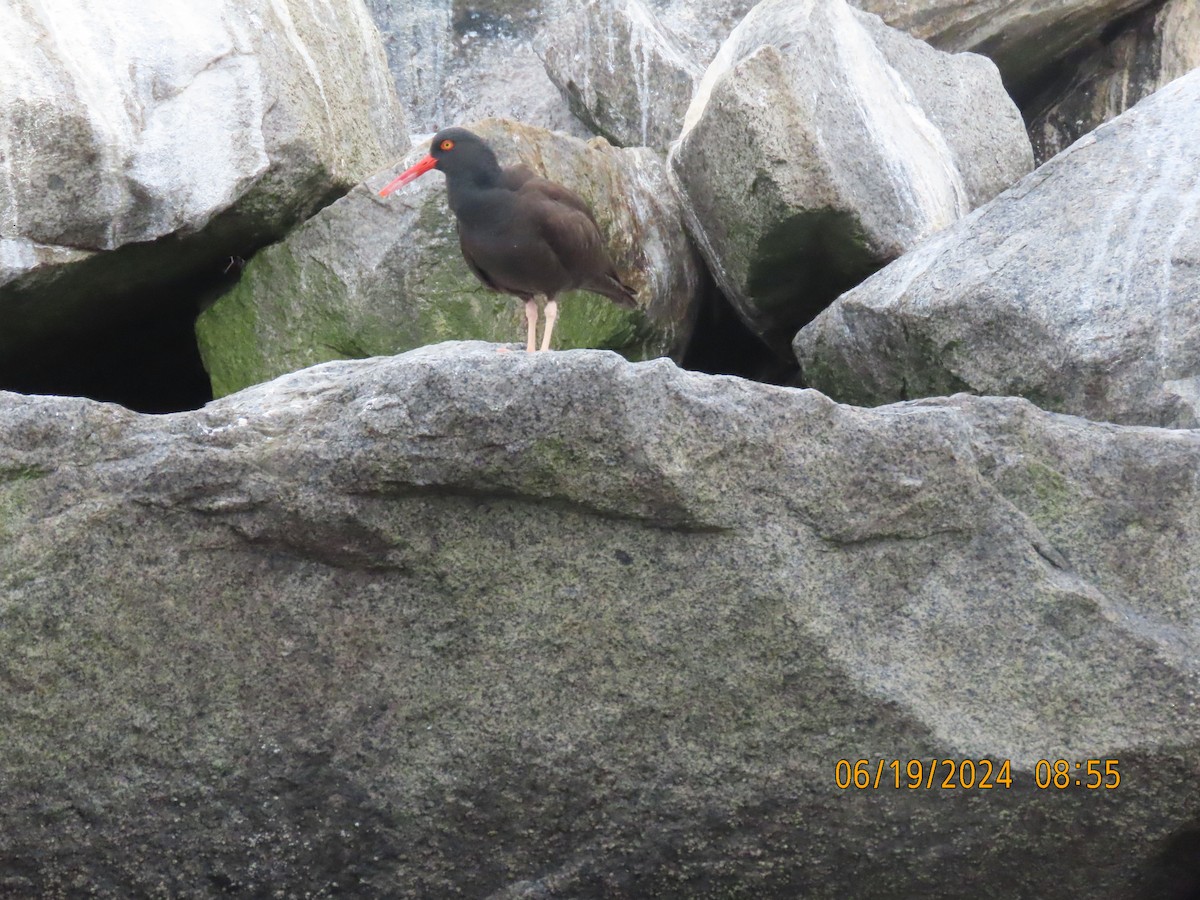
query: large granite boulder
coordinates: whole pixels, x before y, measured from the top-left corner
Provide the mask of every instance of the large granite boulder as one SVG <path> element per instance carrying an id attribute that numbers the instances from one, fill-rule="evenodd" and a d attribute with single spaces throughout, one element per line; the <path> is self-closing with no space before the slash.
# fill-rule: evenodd
<path id="1" fill-rule="evenodd" d="M 433 172 L 384 200 L 376 192 L 393 174 L 428 152 L 424 141 L 404 161 L 374 177 L 294 231 L 284 242 L 264 250 L 249 264 L 237 286 L 201 315 L 196 326 L 201 352 L 217 396 L 323 360 L 387 354 L 454 337 L 523 342 L 526 322 L 520 302 L 487 289 L 472 275 L 461 255 L 454 218 L 447 206 L 443 176 Z M 622 277 L 638 291 L 639 310 L 623 310 L 602 297 L 580 292 L 566 297 L 554 335 L 556 348 L 597 347 L 617 350 L 633 358 L 681 354 L 688 343 L 704 281 L 702 264 L 685 234 L 679 206 L 659 156 L 646 149 L 616 150 L 600 139 L 592 143 L 511 122 L 492 120 L 470 126 L 493 146 L 504 165 L 520 161 L 579 192 L 593 207 Z"/>
<path id="2" fill-rule="evenodd" d="M 1011 184 L 1032 167 L 1032 154 L 1020 115 L 1004 91 L 993 64 L 979 55 L 947 55 L 884 25 L 879 18 L 852 9 L 842 0 L 763 0 L 733 32 L 703 77 L 669 161 L 684 197 L 689 226 L 722 289 L 754 331 L 783 356 L 796 330 L 845 290 Z"/>
<path id="3" fill-rule="evenodd" d="M 140 316 L 151 301 L 194 303 L 180 283 L 219 272 L 235 256 L 248 256 L 407 147 L 405 123 L 387 72 L 379 37 L 360 0 L 331 6 L 314 0 L 120 3 L 66 0 L 56 4 L 3 4 L 0 13 L 0 372 L 20 355 L 38 354 L 65 333 L 93 331 L 98 323 Z"/>
<path id="4" fill-rule="evenodd" d="M 544 27 L 535 45 L 551 79 L 562 91 L 575 114 L 590 130 L 624 146 L 649 145 L 665 151 L 678 135 L 697 83 L 725 39 L 753 5 L 751 0 L 591 0 L 552 19 Z"/>
<path id="5" fill-rule="evenodd" d="M 560 87 L 575 113 L 590 129 L 622 145 L 644 144 L 664 146 L 677 135 L 697 66 L 707 66 L 722 41 L 753 4 L 745 0 L 724 0 L 718 3 L 683 0 L 592 0 L 580 5 L 568 4 L 547 16 L 537 43 L 551 81 Z M 1054 3 L 1019 0 L 849 0 L 850 5 L 879 15 L 888 24 L 947 52 L 971 51 L 988 56 L 997 64 L 1007 89 L 1024 103 L 1031 102 L 1073 55 L 1109 36 L 1115 24 L 1147 4 L 1148 0 L 1066 0 Z M 1103 78 L 1085 65 L 1087 79 L 1076 78 L 1036 103 L 1041 108 L 1062 99 L 1073 109 L 1086 105 L 1093 94 L 1102 95 L 1109 85 L 1089 86 L 1090 81 Z M 1153 80 L 1155 38 L 1137 38 L 1138 51 L 1126 37 L 1105 57 L 1137 55 L 1138 80 Z M 1185 31 L 1168 24 L 1162 71 L 1183 74 L 1170 60 L 1173 33 L 1184 39 L 1175 43 L 1186 54 L 1192 50 Z M 1072 109 L 1063 108 L 1054 126 L 1069 131 Z M 1148 18 L 1178 19 L 1181 13 L 1147 10 Z M 1085 131 L 1107 119 L 1082 119 Z M 1175 7 L 1193 6 L 1196 0 L 1170 0 Z M 1136 94 L 1126 105 L 1131 105 L 1155 87 Z M 787 33 L 781 30 L 777 39 L 785 42 Z"/>
<path id="6" fill-rule="evenodd" d="M 1047 160 L 1090 131 L 1110 120 L 1158 89 L 1200 66 L 1200 0 L 1170 0 L 1142 12 L 1101 46 L 1070 67 L 1065 75 L 1029 106 L 1029 131 L 1038 162 Z"/>
<path id="7" fill-rule="evenodd" d="M 680 79 L 665 56 L 678 42 L 700 55 L 689 65 L 702 69 L 752 0 L 650 0 L 646 7 L 638 0 L 627 6 L 637 17 L 627 21 L 624 3 L 582 12 L 579 0 L 491 0 L 469 3 L 464 0 L 365 0 L 382 32 L 395 82 L 415 130 L 432 132 L 446 126 L 496 116 L 585 137 L 590 130 L 571 113 L 571 99 L 577 111 L 587 110 L 589 124 L 620 143 L 621 126 L 609 120 L 607 109 L 587 105 L 587 101 L 620 93 L 619 104 L 639 95 L 633 76 L 638 71 L 656 80 L 669 78 L 670 84 L 642 84 L 641 94 L 652 107 L 648 117 L 653 123 L 667 114 L 657 108 L 658 97 L 676 98 Z M 547 40 L 557 44 L 559 35 L 587 36 L 580 28 L 590 19 L 591 34 L 601 38 L 603 45 L 562 47 L 549 75 L 540 58 Z M 628 57 L 630 39 L 637 41 L 643 60 L 626 71 L 603 73 L 607 60 Z M 578 92 L 559 93 L 571 80 Z M 640 133 L 640 112 L 632 119 Z M 654 124 L 647 129 L 648 137 L 657 131 Z"/>
<path id="8" fill-rule="evenodd" d="M 446 125 L 493 116 L 512 118 L 581 135 L 582 127 L 571 117 L 568 101 L 589 128 L 619 143 L 628 143 L 622 135 L 640 133 L 642 105 L 647 109 L 647 144 L 657 144 L 658 125 L 677 111 L 679 87 L 697 66 L 706 66 L 723 40 L 753 4 L 750 0 L 571 0 L 490 0 L 486 3 L 467 3 L 460 0 L 365 0 L 383 34 L 395 81 L 415 129 L 430 132 Z M 1032 100 L 1068 57 L 1109 36 L 1115 23 L 1155 3 L 1146 0 L 848 0 L 852 5 L 882 17 L 886 23 L 947 52 L 973 51 L 988 56 L 996 63 L 1008 89 L 1023 104 Z M 630 66 L 622 63 L 632 47 L 641 54 Z M 600 38 L 598 43 L 584 43 L 589 36 Z"/>
<path id="9" fill-rule="evenodd" d="M 593 131 L 621 146 L 649 146 L 665 151 L 678 134 L 695 87 L 703 72 L 703 51 L 668 31 L 642 0 L 590 0 L 568 15 L 555 20 L 540 34 L 536 47 L 549 76 L 565 95 L 574 114 Z"/>
<path id="10" fill-rule="evenodd" d="M 704 66 L 713 58 L 732 30 L 755 4 L 755 0 L 650 0 L 650 6 L 661 26 L 669 33 L 678 37 L 700 54 L 698 61 Z"/>
<path id="11" fill-rule="evenodd" d="M 850 0 L 854 6 L 879 15 L 889 24 L 948 52 L 970 51 L 986 55 L 996 63 L 1010 93 L 1024 103 L 1064 59 L 1102 36 L 1116 23 L 1140 8 L 1154 5 L 1153 0 L 973 0 Z"/>
<path id="12" fill-rule="evenodd" d="M 365 0 L 381 32 L 396 87 L 415 131 L 432 133 L 444 127 L 491 117 L 503 117 L 584 137 L 589 134 L 570 112 L 569 106 L 545 72 L 533 48 L 533 40 L 543 23 L 568 14 L 576 0 L 492 0 L 469 2 L 462 0 Z"/>
<path id="13" fill-rule="evenodd" d="M 841 298 L 797 335 L 795 345 L 806 383 L 846 402 L 873 404 L 958 391 L 1026 396 L 1044 407 L 1106 421 L 1190 428 L 1200 424 L 1200 152 L 1200 70 L 1179 79 L 1080 141 L 959 224 L 937 235 Z"/>
<path id="14" fill-rule="evenodd" d="M 870 410 L 838 406 L 819 394 L 683 372 L 664 360 L 632 365 L 610 353 L 496 354 L 492 345 L 449 344 L 390 359 L 328 363 L 181 415 L 149 418 L 84 400 L 0 395 L 0 894 L 19 897 L 245 896 L 502 897 L 783 897 L 1164 898 L 1200 888 L 1195 774 L 1200 764 L 1200 495 L 1200 433 L 1108 426 L 1041 412 L 1023 400 L 968 397 Z"/>

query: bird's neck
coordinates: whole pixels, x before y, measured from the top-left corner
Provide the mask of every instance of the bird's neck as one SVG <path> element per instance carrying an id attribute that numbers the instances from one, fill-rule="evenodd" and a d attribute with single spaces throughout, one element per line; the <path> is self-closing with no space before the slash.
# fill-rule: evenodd
<path id="1" fill-rule="evenodd" d="M 500 168 L 496 167 L 494 171 L 486 168 L 469 173 L 463 173 L 447 179 L 447 194 L 449 206 L 459 219 L 469 221 L 485 213 L 501 199 L 496 194 L 503 191 L 503 187 Z"/>

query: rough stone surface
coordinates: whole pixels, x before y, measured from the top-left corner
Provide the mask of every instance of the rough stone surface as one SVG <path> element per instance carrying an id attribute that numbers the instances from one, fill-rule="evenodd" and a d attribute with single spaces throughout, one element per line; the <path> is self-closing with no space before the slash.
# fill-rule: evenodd
<path id="1" fill-rule="evenodd" d="M 947 55 L 884 25 L 878 18 L 852 9 L 840 0 L 764 0 L 737 27 L 706 72 L 689 109 L 680 142 L 671 152 L 672 173 L 683 193 L 690 228 L 719 284 L 749 325 L 783 356 L 796 330 L 843 291 L 1011 184 L 1032 167 L 1032 154 L 1020 115 L 1002 88 L 994 66 L 980 55 Z"/>
<path id="2" fill-rule="evenodd" d="M 557 20 L 539 35 L 538 52 L 550 77 L 567 98 L 575 115 L 596 133 L 621 146 L 651 146 L 665 151 L 678 134 L 695 86 L 703 72 L 704 52 L 667 31 L 643 0 L 590 0 L 571 15 Z"/>
<path id="3" fill-rule="evenodd" d="M 574 84 L 578 90 L 575 109 L 584 112 L 587 126 L 616 139 L 628 112 L 612 116 L 605 102 L 617 98 L 623 110 L 648 102 L 651 119 L 668 118 L 678 86 L 638 84 L 641 72 L 681 79 L 674 66 L 658 52 L 658 32 L 667 35 L 669 44 L 682 44 L 695 65 L 706 66 L 731 30 L 754 4 L 748 0 L 645 0 L 645 6 L 656 21 L 653 30 L 638 26 L 644 58 L 625 68 L 609 69 L 605 53 L 592 52 L 570 59 L 563 53 L 550 66 L 550 78 L 539 66 L 533 47 L 542 31 L 556 45 L 564 31 L 582 34 L 582 22 L 568 23 L 581 13 L 579 0 L 497 0 L 469 3 L 459 0 L 366 0 L 382 32 L 396 83 L 415 129 L 431 132 L 447 125 L 498 115 L 580 135 L 584 132 L 555 86 Z M 1032 98 L 1063 59 L 1100 38 L 1114 22 L 1150 4 L 1150 0 L 850 0 L 852 5 L 881 16 L 888 24 L 948 52 L 974 51 L 996 61 L 1008 89 L 1024 103 Z M 600 0 L 599 15 L 591 16 L 587 29 L 623 57 L 628 51 L 629 39 L 622 12 L 629 0 Z"/>
<path id="4" fill-rule="evenodd" d="M 953 52 L 970 51 L 986 55 L 996 63 L 1010 92 L 1022 102 L 1037 90 L 1049 71 L 1072 52 L 1101 37 L 1111 24 L 1143 7 L 1152 5 L 1153 0 L 1008 0 L 851 0 L 853 5 L 881 16 L 886 22 L 941 49 Z"/>
<path id="5" fill-rule="evenodd" d="M 698 50 L 702 54 L 699 61 L 706 65 L 715 55 L 732 30 L 755 5 L 754 0 L 652 0 L 651 7 L 660 23 L 667 32 L 677 36 L 689 46 Z"/>
<path id="6" fill-rule="evenodd" d="M 574 0 L 488 0 L 468 3 L 461 0 L 365 0 L 383 36 L 392 75 L 414 130 L 430 134 L 444 127 L 490 117 L 508 118 L 585 137 L 588 132 L 572 115 L 566 101 L 547 76 L 531 44 L 542 22 L 553 20 L 574 8 Z"/>
<path id="7" fill-rule="evenodd" d="M 441 174 L 431 173 L 384 200 L 375 193 L 393 175 L 428 151 L 424 142 L 393 169 L 378 174 L 296 230 L 287 240 L 258 254 L 235 289 L 203 314 L 196 325 L 201 351 L 217 396 L 323 360 L 386 354 L 449 338 L 523 341 L 526 323 L 520 302 L 480 285 L 463 261 Z M 639 310 L 627 311 L 599 296 L 581 293 L 566 296 L 555 332 L 556 348 L 587 346 L 614 349 L 635 358 L 682 353 L 690 335 L 702 286 L 702 264 L 685 234 L 678 205 L 659 156 L 646 149 L 616 150 L 601 140 L 591 143 L 498 119 L 471 126 L 495 148 L 503 165 L 523 161 L 543 174 L 576 190 L 592 205 L 622 277 L 639 291 Z"/>
<path id="8" fill-rule="evenodd" d="M 266 243 L 401 151 L 406 131 L 375 28 L 359 0 L 334 6 L 315 0 L 262 0 L 213 3 L 57 0 L 0 5 L 0 357 L 7 357 L 56 330 L 92 327 L 100 317 L 128 315 L 138 292 L 219 266 Z"/>
<path id="9" fill-rule="evenodd" d="M 389 359 L 325 364 L 185 414 L 152 418 L 81 400 L 0 395 L 0 807 L 0 892 L 25 897 L 263 895 L 571 897 L 629 896 L 1157 898 L 1198 885 L 1195 781 L 1200 761 L 1200 496 L 1200 434 L 1101 425 L 1041 412 L 1023 400 L 962 398 L 872 410 L 837 406 L 819 394 L 681 372 L 666 360 L 633 365 L 608 352 L 496 355 L 493 345 L 448 344 Z M 885 760 L 1010 760 L 1011 787 L 963 790 L 904 787 L 837 789 L 837 760 Z M 1086 759 L 1117 760 L 1117 789 L 1037 789 L 1038 760 L 1063 759 L 1086 781 Z"/>
<path id="10" fill-rule="evenodd" d="M 569 6 L 547 22 L 535 44 L 551 79 L 564 93 L 575 115 L 591 130 L 625 146 L 646 145 L 665 150 L 678 135 L 697 82 L 725 39 L 753 5 L 751 0 L 594 0 L 581 6 Z"/>
<path id="11" fill-rule="evenodd" d="M 1148 9 L 1106 43 L 1078 62 L 1064 78 L 1031 105 L 1029 130 L 1036 157 L 1040 163 L 1055 155 L 1083 135 L 1115 117 L 1151 93 L 1200 66 L 1200 0 L 1170 0 L 1166 4 Z"/>
<path id="12" fill-rule="evenodd" d="M 970 217 L 938 235 L 841 298 L 796 336 L 795 347 L 807 383 L 845 402 L 874 403 L 967 390 L 978 393 L 1026 396 L 1042 406 L 1099 420 L 1187 428 L 1200 426 L 1200 181 L 1200 75 L 1199 71 L 1176 81 L 1079 142 Z"/>
<path id="13" fill-rule="evenodd" d="M 592 132 L 572 114 L 570 105 L 543 66 L 534 47 L 542 41 L 542 30 L 555 32 L 580 11 L 579 0 L 495 0 L 468 3 L 457 0 L 365 0 L 382 32 L 395 82 L 415 129 L 431 133 L 446 126 L 491 117 L 509 118 L 582 137 Z M 672 42 L 682 42 L 699 54 L 694 64 L 702 67 L 752 3 L 748 0 L 650 0 L 647 7 Z M 619 27 L 609 32 L 604 24 L 603 42 L 612 42 L 624 55 L 628 36 Z M 620 74 L 627 79 L 621 95 L 638 95 L 634 69 Z M 660 79 L 667 69 L 649 59 L 642 69 Z M 579 63 L 599 77 L 596 60 L 580 58 Z M 579 85 L 583 76 L 563 62 L 565 72 Z M 652 44 L 642 44 L 646 51 L 657 45 L 658 36 L 651 36 Z M 643 96 L 658 93 L 642 87 Z M 615 89 L 619 78 L 614 76 L 610 89 Z M 602 113 L 592 124 L 606 119 Z"/>

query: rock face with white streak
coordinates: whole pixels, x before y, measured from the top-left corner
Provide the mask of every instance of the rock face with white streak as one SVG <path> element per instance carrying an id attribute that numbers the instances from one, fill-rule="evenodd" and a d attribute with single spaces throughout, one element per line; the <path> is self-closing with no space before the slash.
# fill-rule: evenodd
<path id="1" fill-rule="evenodd" d="M 563 90 L 576 113 L 590 129 L 627 144 L 645 110 L 651 123 L 667 122 L 677 110 L 679 86 L 695 65 L 707 66 L 721 42 L 752 5 L 744 0 L 698 2 L 691 0 L 592 0 L 582 6 L 567 4 L 544 16 L 541 55 L 551 78 Z M 1029 0 L 849 0 L 851 6 L 879 15 L 888 24 L 947 52 L 976 52 L 996 62 L 1007 89 L 1023 103 L 1030 102 L 1065 59 L 1106 37 L 1114 23 L 1147 5 L 1147 0 L 1063 0 L 1051 4 Z M 625 60 L 631 47 L 640 49 L 641 59 Z M 1190 6 L 1195 0 L 1171 0 L 1168 6 Z M 1154 66 L 1140 51 L 1142 69 Z M 646 29 L 644 8 L 653 27 Z"/>
<path id="2" fill-rule="evenodd" d="M 537 46 L 549 77 L 562 90 L 577 117 L 593 131 L 627 147 L 641 144 L 664 149 L 677 137 L 697 82 L 725 39 L 754 3 L 747 0 L 591 0 L 583 5 L 569 8 L 550 20 L 539 35 Z"/>
<path id="3" fill-rule="evenodd" d="M 1143 7 L 1154 5 L 1151 0 L 956 0 L 850 0 L 854 6 L 881 16 L 889 24 L 948 52 L 970 51 L 986 55 L 995 62 L 1009 91 L 1023 103 L 1061 60 L 1101 37 L 1112 24 Z"/>
<path id="4" fill-rule="evenodd" d="M 1151 93 L 1200 66 L 1200 0 L 1168 0 L 1167 4 L 1146 10 L 1104 45 L 1077 63 L 1061 81 L 1031 104 L 1029 112 L 1031 139 L 1038 162 L 1049 159 L 1083 135 L 1115 117 Z"/>
<path id="5" fill-rule="evenodd" d="M 1200 70 L 1177 80 L 1075 144 L 958 225 L 938 235 L 841 298 L 797 336 L 795 346 L 807 383 L 845 402 L 872 404 L 959 391 L 1025 396 L 1048 408 L 1105 421 L 1191 428 L 1200 427 L 1200 203 Z"/>
<path id="6" fill-rule="evenodd" d="M 489 291 L 470 272 L 462 256 L 453 215 L 447 207 L 444 176 L 434 171 L 383 200 L 375 193 L 391 175 L 380 173 L 294 231 L 286 240 L 263 251 L 250 263 L 238 285 L 198 318 L 196 335 L 217 397 L 323 360 L 388 354 L 442 340 L 472 338 L 508 342 L 525 338 L 522 305 L 510 296 Z M 501 120 L 490 120 L 470 126 L 494 148 L 503 166 L 520 162 L 577 191 L 593 207 L 621 277 L 638 291 L 639 310 L 623 310 L 606 299 L 583 292 L 564 295 L 554 336 L 556 348 L 597 347 L 617 350 L 633 358 L 681 354 L 689 339 L 706 281 L 701 261 L 685 235 L 679 205 L 659 156 L 646 148 L 615 149 L 599 138 L 588 144 L 572 137 Z M 394 168 L 397 172 L 428 152 L 424 142 Z"/>
<path id="7" fill-rule="evenodd" d="M 1023 400 L 968 397 L 870 410 L 838 406 L 819 394 L 683 372 L 664 360 L 634 365 L 599 351 L 499 355 L 491 345 L 454 343 L 380 360 L 328 363 L 181 415 L 150 417 L 76 399 L 0 395 L 0 894 L 8 897 L 307 896 L 323 885 L 341 897 L 755 897 L 1121 900 L 1193 896 L 1200 883 L 1195 776 L 1200 763 L 1200 433 L 1105 426 L 1039 411 Z M 1078 785 L 1050 787 L 1058 758 Z"/>
<path id="8" fill-rule="evenodd" d="M 131 297 L 158 285 L 212 271 L 268 242 L 391 159 L 407 145 L 406 128 L 387 72 L 378 34 L 360 1 L 332 4 L 316 0 L 273 0 L 147 3 L 130 0 L 51 0 L 0 4 L 0 357 L 7 358 L 63 325 L 86 329 L 105 316 L 131 315 Z"/>
<path id="9" fill-rule="evenodd" d="M 444 127 L 491 117 L 507 118 L 584 137 L 588 135 L 542 67 L 532 45 L 540 25 L 571 14 L 578 0 L 487 0 L 473 3 L 466 0 L 365 0 L 383 36 L 391 71 L 414 132 L 431 133 Z"/>
<path id="10" fill-rule="evenodd" d="M 1032 154 L 1020 115 L 1004 92 L 994 66 L 981 56 L 943 54 L 836 0 L 764 0 L 736 28 L 704 76 L 688 112 L 680 141 L 671 154 L 672 172 L 682 189 L 690 226 L 720 286 L 752 329 L 783 355 L 797 329 L 838 294 L 1007 187 L 1032 167 Z"/>
<path id="11" fill-rule="evenodd" d="M 703 70 L 697 59 L 703 53 L 667 31 L 643 0 L 590 0 L 571 14 L 550 25 L 539 37 L 539 54 L 549 75 L 567 98 L 574 113 L 593 131 L 622 146 L 649 146 L 665 151 L 676 136 Z"/>
<path id="12" fill-rule="evenodd" d="M 641 49 L 649 54 L 643 65 L 601 74 L 606 59 L 596 59 L 577 45 L 571 59 L 562 57 L 549 76 L 534 47 L 544 47 L 547 35 L 558 35 L 586 4 L 575 0 L 365 0 L 382 32 L 392 72 L 414 131 L 431 133 L 444 126 L 493 117 L 506 118 L 587 138 L 589 130 L 574 114 L 557 85 L 572 80 L 580 87 L 579 99 L 593 96 L 584 86 L 584 78 L 594 75 L 604 87 L 595 97 L 611 96 L 623 79 L 620 95 L 637 95 L 637 77 L 644 73 L 660 78 L 674 66 L 661 58 L 656 36 Z M 679 42 L 698 53 L 691 65 L 702 67 L 752 3 L 748 0 L 649 0 L 644 4 L 673 45 Z M 625 57 L 629 47 L 622 14 L 613 19 L 594 20 L 606 58 Z M 676 74 L 670 74 L 671 85 L 646 85 L 642 95 L 674 97 Z M 587 111 L 593 123 L 607 122 L 606 111 L 593 108 Z M 619 132 L 605 124 L 609 138 L 616 138 Z"/>

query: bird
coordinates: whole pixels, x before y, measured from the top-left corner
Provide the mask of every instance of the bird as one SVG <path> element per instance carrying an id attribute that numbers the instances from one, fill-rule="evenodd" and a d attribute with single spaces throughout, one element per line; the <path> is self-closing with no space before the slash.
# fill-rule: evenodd
<path id="1" fill-rule="evenodd" d="M 524 164 L 502 168 L 490 146 L 478 135 L 462 127 L 447 127 L 433 136 L 428 153 L 378 191 L 383 198 L 434 168 L 445 174 L 449 207 L 455 216 L 462 253 L 472 273 L 488 288 L 524 300 L 527 327 L 527 352 L 535 351 L 539 310 L 536 296 L 545 297 L 545 325 L 540 351 L 548 351 L 558 312 L 557 296 L 567 291 L 580 289 L 604 296 L 623 308 L 637 309 L 636 291 L 621 280 L 607 252 L 595 216 L 585 201 L 567 187 L 542 177 Z"/>

